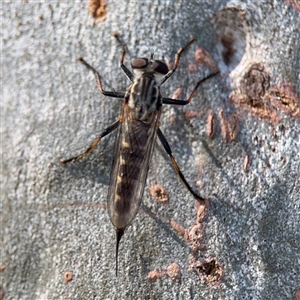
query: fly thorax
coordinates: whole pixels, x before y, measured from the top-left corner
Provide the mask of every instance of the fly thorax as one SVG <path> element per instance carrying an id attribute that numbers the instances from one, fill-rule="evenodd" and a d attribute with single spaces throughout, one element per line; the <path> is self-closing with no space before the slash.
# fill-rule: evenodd
<path id="1" fill-rule="evenodd" d="M 153 74 L 143 74 L 143 76 L 135 80 L 131 86 L 128 91 L 129 96 L 128 105 L 132 111 L 134 118 L 146 122 L 153 118 L 152 117 L 153 113 L 159 110 L 162 105 L 159 84 L 155 80 Z"/>

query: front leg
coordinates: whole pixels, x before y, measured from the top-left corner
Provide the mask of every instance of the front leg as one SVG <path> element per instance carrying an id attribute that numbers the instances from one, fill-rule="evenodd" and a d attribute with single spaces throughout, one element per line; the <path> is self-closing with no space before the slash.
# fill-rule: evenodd
<path id="1" fill-rule="evenodd" d="M 126 49 L 125 46 L 122 42 L 119 37 L 119 33 L 117 32 L 112 35 L 114 36 L 121 47 L 122 49 L 122 54 L 120 60 L 120 66 L 127 77 L 132 83 L 134 80 L 134 76 L 128 68 L 124 65 L 124 61 L 126 53 Z"/>

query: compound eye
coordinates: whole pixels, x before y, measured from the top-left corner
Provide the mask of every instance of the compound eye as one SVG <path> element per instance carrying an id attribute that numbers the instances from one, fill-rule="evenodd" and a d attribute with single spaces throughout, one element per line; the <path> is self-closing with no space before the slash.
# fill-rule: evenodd
<path id="1" fill-rule="evenodd" d="M 143 69 L 147 67 L 148 63 L 148 59 L 146 58 L 137 58 L 132 61 L 131 65 L 133 69 Z"/>
<path id="2" fill-rule="evenodd" d="M 164 75 L 168 73 L 169 70 L 167 66 L 164 62 L 158 60 L 154 60 L 152 64 L 154 72 L 156 72 Z"/>

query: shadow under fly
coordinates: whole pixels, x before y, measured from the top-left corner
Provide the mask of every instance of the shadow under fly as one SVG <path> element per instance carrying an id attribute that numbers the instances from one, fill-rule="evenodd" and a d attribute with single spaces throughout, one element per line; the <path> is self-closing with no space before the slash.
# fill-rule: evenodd
<path id="1" fill-rule="evenodd" d="M 106 96 L 123 99 L 121 113 L 116 121 L 104 130 L 93 142 L 85 152 L 65 160 L 60 160 L 63 167 L 68 163 L 79 159 L 92 152 L 101 139 L 117 129 L 117 136 L 115 142 L 112 167 L 107 202 L 108 213 L 116 232 L 116 276 L 118 271 L 118 254 L 119 244 L 125 230 L 137 214 L 141 203 L 156 136 L 158 138 L 169 157 L 174 168 L 179 178 L 193 197 L 204 203 L 204 199 L 193 191 L 180 170 L 172 154 L 171 148 L 159 127 L 159 121 L 163 104 L 184 105 L 190 103 L 199 85 L 220 72 L 216 71 L 198 82 L 187 100 L 178 100 L 161 97 L 160 87 L 177 69 L 182 54 L 195 40 L 192 36 L 189 42 L 177 51 L 173 68 L 170 71 L 163 61 L 153 59 L 154 53 L 149 58 L 136 58 L 131 62 L 132 72 L 123 64 L 126 52 L 124 44 L 120 40 L 118 33 L 113 34 L 123 51 L 120 60 L 120 67 L 131 82 L 126 92 L 116 92 L 103 90 L 100 74 L 80 56 L 79 61 L 94 73 L 100 92 Z"/>

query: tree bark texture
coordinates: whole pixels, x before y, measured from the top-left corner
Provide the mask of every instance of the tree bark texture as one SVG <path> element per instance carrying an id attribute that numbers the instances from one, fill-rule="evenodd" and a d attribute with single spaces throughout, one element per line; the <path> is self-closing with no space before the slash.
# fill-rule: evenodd
<path id="1" fill-rule="evenodd" d="M 1 296 L 5 299 L 256 299 L 295 299 L 300 289 L 300 166 L 300 74 L 300 2 L 290 0 L 270 1 L 174 1 L 154 0 L 150 1 L 108 1 L 97 9 L 97 1 L 45 1 L 6 1 L 2 3 L 2 45 L 1 78 L 2 85 L 1 142 L 2 153 L 1 210 Z M 117 120 L 121 105 L 121 100 L 102 96 L 98 90 L 93 74 L 76 60 L 81 56 L 99 71 L 106 90 L 125 91 L 130 83 L 118 65 L 122 50 L 112 36 L 117 30 L 127 46 L 125 63 L 129 68 L 132 58 L 147 57 L 154 51 L 156 59 L 164 59 L 171 67 L 176 52 L 193 35 L 197 41 L 183 54 L 177 71 L 161 88 L 164 97 L 171 97 L 175 93 L 185 100 L 197 82 L 218 68 L 221 73 L 201 84 L 191 103 L 185 107 L 164 105 L 160 125 L 187 180 L 200 195 L 207 199 L 208 209 L 204 219 L 200 208 L 178 179 L 167 156 L 158 141 L 152 158 L 141 210 L 126 231 L 120 244 L 119 259 L 119 276 L 115 277 L 115 233 L 106 210 L 106 199 L 113 156 L 114 134 L 105 138 L 90 155 L 63 168 L 58 161 L 85 151 L 102 130 Z M 169 201 L 164 206 L 154 200 L 157 187 L 166 191 Z"/>

